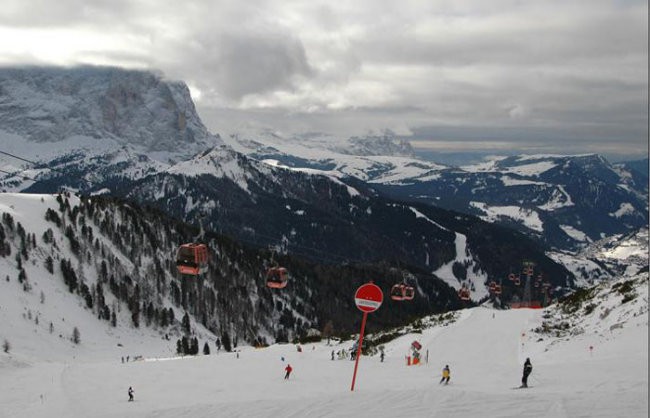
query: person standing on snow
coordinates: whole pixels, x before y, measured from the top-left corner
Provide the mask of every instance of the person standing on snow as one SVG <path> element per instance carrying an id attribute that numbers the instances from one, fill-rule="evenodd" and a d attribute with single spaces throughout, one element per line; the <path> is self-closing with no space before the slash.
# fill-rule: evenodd
<path id="1" fill-rule="evenodd" d="M 449 382 L 450 378 L 450 369 L 448 365 L 447 365 L 443 368 L 442 373 L 442 378 L 439 383 L 440 384 L 442 384 L 444 381 L 446 386 Z"/>
<path id="2" fill-rule="evenodd" d="M 284 379 L 287 380 L 288 380 L 291 373 L 293 369 L 292 368 L 290 364 L 289 363 L 285 369 L 286 373 Z"/>
<path id="3" fill-rule="evenodd" d="M 128 401 L 130 402 L 134 401 L 134 391 L 131 386 L 130 388 L 129 386 L 128 393 L 129 398 Z"/>
<path id="4" fill-rule="evenodd" d="M 527 388 L 528 387 L 527 383 L 528 377 L 531 374 L 533 367 L 531 363 L 529 358 L 527 358 L 524 364 L 523 371 L 522 383 L 521 387 L 523 388 Z"/>

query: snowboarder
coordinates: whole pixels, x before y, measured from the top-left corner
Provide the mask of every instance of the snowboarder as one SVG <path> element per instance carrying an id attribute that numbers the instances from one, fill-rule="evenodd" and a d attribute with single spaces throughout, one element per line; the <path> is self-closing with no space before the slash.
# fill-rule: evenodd
<path id="1" fill-rule="evenodd" d="M 287 380 L 288 380 L 291 373 L 293 369 L 292 368 L 290 364 L 289 363 L 285 369 L 286 373 L 284 379 Z"/>
<path id="2" fill-rule="evenodd" d="M 443 368 L 442 373 L 442 378 L 439 383 L 440 384 L 442 384 L 444 382 L 446 386 L 449 382 L 450 378 L 450 369 L 448 365 L 447 365 Z"/>
<path id="3" fill-rule="evenodd" d="M 129 386 L 128 393 L 129 398 L 128 401 L 130 402 L 134 401 L 134 391 L 131 386 L 130 388 Z"/>
<path id="4" fill-rule="evenodd" d="M 521 388 L 526 388 L 528 387 L 527 383 L 528 377 L 531 374 L 533 367 L 531 363 L 529 358 L 527 358 L 524 364 L 523 371 L 522 383 Z"/>

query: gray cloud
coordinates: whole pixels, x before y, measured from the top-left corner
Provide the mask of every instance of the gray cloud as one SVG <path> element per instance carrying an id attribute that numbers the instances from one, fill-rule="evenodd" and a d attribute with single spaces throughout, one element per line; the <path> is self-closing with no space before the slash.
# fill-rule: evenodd
<path id="1" fill-rule="evenodd" d="M 181 64 L 175 71 L 180 75 L 184 73 L 197 78 L 197 84 L 205 88 L 213 88 L 228 99 L 238 100 L 248 94 L 270 92 L 280 90 L 291 90 L 296 77 L 308 77 L 311 72 L 303 46 L 298 39 L 280 32 L 262 32 L 258 30 L 243 33 L 221 32 L 204 34 L 192 40 L 193 47 L 187 49 L 179 56 Z M 195 66 L 187 66 L 186 62 L 194 62 Z"/>
<path id="2" fill-rule="evenodd" d="M 108 27 L 121 26 L 122 20 L 138 10 L 137 2 L 126 0 L 59 0 L 55 1 L 47 0 L 4 0 L 0 12 L 0 26 L 24 28 L 51 28 L 64 27 L 72 25 L 100 25 Z"/>
<path id="3" fill-rule="evenodd" d="M 453 132 L 455 140 L 445 146 L 476 144 L 483 138 L 502 139 L 512 147 L 566 147 L 567 138 L 590 153 L 612 148 L 610 144 L 647 154 L 648 96 L 648 3 L 641 0 L 552 0 L 542 1 L 492 0 L 484 3 L 471 0 L 363 0 L 341 3 L 291 0 L 211 1 L 176 2 L 169 0 L 116 0 L 86 1 L 6 0 L 0 12 L 0 30 L 21 42 L 0 45 L 0 63 L 101 63 L 160 69 L 170 78 L 185 80 L 197 93 L 197 108 L 212 130 L 220 133 L 253 123 L 288 132 L 321 130 L 347 136 L 387 128 L 403 133 L 415 133 L 414 141 L 440 140 Z M 31 32 L 60 35 L 64 49 L 57 60 L 34 40 L 21 50 L 20 43 L 29 41 Z M 75 45 L 76 39 L 67 32 L 79 30 L 79 39 L 93 39 L 90 44 Z"/>

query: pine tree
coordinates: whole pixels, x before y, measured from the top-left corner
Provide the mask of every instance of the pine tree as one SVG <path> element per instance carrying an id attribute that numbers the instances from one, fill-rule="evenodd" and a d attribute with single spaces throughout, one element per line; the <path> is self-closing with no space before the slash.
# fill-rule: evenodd
<path id="1" fill-rule="evenodd" d="M 73 342 L 78 345 L 80 342 L 80 334 L 79 329 L 75 326 L 73 330 L 72 339 Z"/>
<path id="2" fill-rule="evenodd" d="M 227 332 L 223 332 L 223 334 L 221 340 L 223 346 L 225 351 L 230 352 L 232 351 L 231 342 L 230 343 L 230 338 Z"/>
<path id="3" fill-rule="evenodd" d="M 76 256 L 80 256 L 80 249 L 81 247 L 79 242 L 74 231 L 70 225 L 68 225 L 65 230 L 65 235 L 68 239 L 70 243 L 70 247 L 72 251 Z"/>
<path id="4" fill-rule="evenodd" d="M 133 294 L 129 301 L 129 307 L 132 313 L 131 317 L 134 327 L 139 328 L 140 322 L 140 287 L 136 284 L 134 289 Z"/>
<path id="5" fill-rule="evenodd" d="M 182 347 L 182 353 L 185 354 L 189 354 L 190 352 L 189 342 L 187 337 L 185 336 L 184 335 L 181 339 Z"/>
<path id="6" fill-rule="evenodd" d="M 334 329 L 333 324 L 334 323 L 330 320 L 328 320 L 323 328 L 322 332 L 322 336 L 324 337 L 329 339 L 333 334 Z"/>
<path id="7" fill-rule="evenodd" d="M 50 274 L 53 274 L 54 270 L 53 264 L 53 260 L 51 256 L 48 256 L 45 261 L 45 266 L 47 270 Z"/>
<path id="8" fill-rule="evenodd" d="M 29 259 L 28 258 L 27 245 L 25 239 L 24 235 L 22 238 L 21 236 L 20 253 L 25 260 Z"/>
<path id="9" fill-rule="evenodd" d="M 27 276 L 25 271 L 22 267 L 19 272 L 18 279 L 19 282 L 22 283 L 26 281 L 27 280 Z"/>
<path id="10" fill-rule="evenodd" d="M 168 311 L 164 308 L 160 310 L 158 315 L 159 317 L 159 325 L 164 328 L 165 328 L 169 325 L 168 322 Z"/>
<path id="11" fill-rule="evenodd" d="M 189 316 L 187 312 L 186 311 L 182 319 L 182 327 L 183 331 L 187 334 L 190 334 L 191 332 L 191 325 Z"/>

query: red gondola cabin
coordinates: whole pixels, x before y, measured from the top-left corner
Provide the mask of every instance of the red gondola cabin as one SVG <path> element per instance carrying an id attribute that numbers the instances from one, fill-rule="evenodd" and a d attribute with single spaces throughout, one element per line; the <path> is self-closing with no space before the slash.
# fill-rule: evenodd
<path id="1" fill-rule="evenodd" d="M 489 285 L 489 291 L 490 293 L 494 293 L 496 291 L 496 287 L 497 285 L 495 281 L 491 281 Z"/>
<path id="2" fill-rule="evenodd" d="M 181 245 L 181 246 L 177 252 L 176 263 L 179 272 L 184 275 L 198 275 L 207 271 L 208 263 L 208 255 L 207 246 L 203 244 L 190 243 Z"/>
<path id="3" fill-rule="evenodd" d="M 272 267 L 267 270 L 266 278 L 267 282 L 267 286 L 270 288 L 280 289 L 286 287 L 288 279 L 288 272 L 286 268 L 282 267 Z"/>
<path id="4" fill-rule="evenodd" d="M 412 300 L 414 297 L 415 292 L 413 287 L 411 286 L 406 285 L 403 289 L 403 296 L 404 300 Z"/>
<path id="5" fill-rule="evenodd" d="M 405 285 L 403 284 L 396 284 L 391 288 L 390 295 L 390 296 L 392 300 L 401 301 L 405 299 L 404 295 L 404 291 Z"/>

